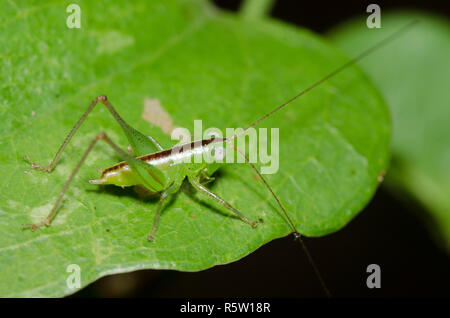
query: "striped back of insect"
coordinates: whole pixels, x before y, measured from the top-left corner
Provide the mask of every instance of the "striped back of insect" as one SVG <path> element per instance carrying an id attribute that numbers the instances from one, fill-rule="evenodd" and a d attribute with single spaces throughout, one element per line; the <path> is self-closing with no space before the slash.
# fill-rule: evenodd
<path id="1" fill-rule="evenodd" d="M 168 182 L 180 174 L 180 169 L 184 171 L 184 175 L 200 173 L 207 177 L 211 176 L 220 167 L 225 156 L 225 151 L 223 145 L 223 140 L 212 138 L 177 146 L 170 149 L 138 157 L 137 159 L 151 165 L 155 166 L 163 172 Z M 138 180 L 133 173 L 127 162 L 123 161 L 113 166 L 106 168 L 102 173 L 100 179 L 88 181 L 93 184 L 109 184 L 123 187 L 140 184 Z"/>

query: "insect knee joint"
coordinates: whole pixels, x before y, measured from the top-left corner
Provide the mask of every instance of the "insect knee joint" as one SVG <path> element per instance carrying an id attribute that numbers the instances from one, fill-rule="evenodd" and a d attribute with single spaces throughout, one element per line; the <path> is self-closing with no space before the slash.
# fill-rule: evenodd
<path id="1" fill-rule="evenodd" d="M 102 132 L 98 134 L 97 137 L 98 140 L 106 140 L 107 137 L 105 132 Z"/>
<path id="2" fill-rule="evenodd" d="M 103 103 L 107 101 L 107 96 L 105 95 L 100 95 L 96 97 L 96 101 L 98 102 L 102 102 Z"/>

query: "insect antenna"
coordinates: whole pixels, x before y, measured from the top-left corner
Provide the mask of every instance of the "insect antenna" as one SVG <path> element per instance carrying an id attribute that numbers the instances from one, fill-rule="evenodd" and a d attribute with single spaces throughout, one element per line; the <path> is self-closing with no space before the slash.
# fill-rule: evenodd
<path id="1" fill-rule="evenodd" d="M 394 32 L 385 38 L 381 40 L 372 46 L 365 50 L 355 57 L 342 65 L 336 69 L 312 84 L 308 87 L 300 92 L 296 95 L 274 109 L 249 125 L 248 127 L 232 136 L 226 140 L 234 139 L 244 134 L 251 128 L 257 125 L 264 120 L 299 98 L 324 82 L 338 74 L 347 68 L 395 39 L 401 35 L 408 30 L 418 22 L 418 20 L 413 20 L 404 26 Z"/>
<path id="2" fill-rule="evenodd" d="M 245 134 L 250 128 L 254 127 L 264 120 L 285 107 L 302 96 L 329 79 L 335 76 L 344 70 L 375 51 L 384 46 L 398 37 L 408 30 L 418 22 L 418 20 L 413 20 L 388 36 L 362 52 L 358 55 L 315 82 L 300 92 L 296 95 L 275 108 L 249 125 L 248 127 L 232 136 L 221 140 L 227 143 L 232 141 L 238 137 Z M 263 182 L 277 202 L 283 213 L 288 223 L 291 228 L 296 240 L 300 243 L 320 282 L 327 296 L 331 298 L 331 294 L 324 281 L 310 253 L 295 226 L 278 197 L 256 167 L 248 160 L 247 156 L 236 147 L 233 148 L 238 152 L 246 159 L 246 161 L 252 168 Z"/>
<path id="3" fill-rule="evenodd" d="M 234 150 L 242 155 L 245 159 L 246 163 L 248 163 L 263 182 L 274 198 L 277 202 L 278 205 L 281 209 L 290 227 L 295 238 L 299 242 L 307 256 L 308 260 L 313 268 L 316 275 L 321 284 L 323 289 L 327 296 L 327 297 L 331 297 L 331 294 L 325 283 L 319 270 L 314 260 L 302 238 L 300 234 L 296 228 L 292 220 L 289 216 L 286 210 L 278 197 L 270 186 L 267 181 L 258 170 L 254 165 L 242 151 L 235 146 L 234 145 Z"/>

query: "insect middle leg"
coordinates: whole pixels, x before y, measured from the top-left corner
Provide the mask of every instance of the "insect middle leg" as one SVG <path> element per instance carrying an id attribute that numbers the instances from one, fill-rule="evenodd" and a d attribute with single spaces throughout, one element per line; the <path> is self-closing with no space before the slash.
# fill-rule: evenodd
<path id="1" fill-rule="evenodd" d="M 198 179 L 191 177 L 188 176 L 189 181 L 194 188 L 201 193 L 202 193 L 213 199 L 219 203 L 223 206 L 230 210 L 235 214 L 243 221 L 253 227 L 257 226 L 259 222 L 257 221 L 253 221 L 249 219 L 236 209 L 223 199 L 209 190 L 200 183 Z"/>
<path id="2" fill-rule="evenodd" d="M 157 209 L 155 216 L 154 221 L 151 232 L 150 233 L 147 238 L 149 241 L 153 242 L 154 240 L 157 229 L 158 229 L 160 216 L 162 211 L 164 202 L 169 196 L 169 191 L 166 190 L 161 193 L 161 196 L 158 204 Z"/>
<path id="3" fill-rule="evenodd" d="M 23 227 L 25 228 L 29 228 L 33 231 L 40 227 L 44 226 L 49 226 L 56 215 L 59 207 L 61 203 L 63 197 L 70 185 L 76 175 L 89 154 L 98 141 L 101 140 L 106 141 L 119 155 L 123 155 L 125 153 L 103 132 L 97 135 L 91 142 L 69 177 L 65 184 L 48 216 L 40 222 L 35 224 L 24 224 Z"/>

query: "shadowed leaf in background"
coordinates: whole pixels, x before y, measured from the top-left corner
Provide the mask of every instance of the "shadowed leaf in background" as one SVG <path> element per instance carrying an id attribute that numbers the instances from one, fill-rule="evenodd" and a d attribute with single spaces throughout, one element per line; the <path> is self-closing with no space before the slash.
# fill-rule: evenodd
<path id="1" fill-rule="evenodd" d="M 393 123 L 393 156 L 391 166 L 385 182 L 394 193 L 407 193 L 419 201 L 430 213 L 434 220 L 429 225 L 431 232 L 446 250 L 450 251 L 450 102 L 450 93 L 448 81 L 450 70 L 450 24 L 445 18 L 424 13 L 414 12 L 394 12 L 382 15 L 382 29 L 369 29 L 360 27 L 365 23 L 366 17 L 357 18 L 335 29 L 329 34 L 349 55 L 386 36 L 391 28 L 398 27 L 416 19 L 420 22 L 405 35 L 392 44 L 390 50 L 382 50 L 362 61 L 360 65 L 367 72 L 384 95 L 391 110 Z"/>

